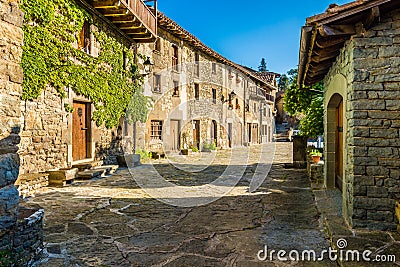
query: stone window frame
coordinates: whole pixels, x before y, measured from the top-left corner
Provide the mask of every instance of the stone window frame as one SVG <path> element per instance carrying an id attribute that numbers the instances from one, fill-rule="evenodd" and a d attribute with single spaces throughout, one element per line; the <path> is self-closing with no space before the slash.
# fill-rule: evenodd
<path id="1" fill-rule="evenodd" d="M 79 31 L 78 46 L 78 50 L 80 50 L 85 53 L 91 55 L 90 35 L 91 33 L 91 24 L 87 21 L 85 21 L 80 32 Z"/>
<path id="2" fill-rule="evenodd" d="M 217 89 L 213 88 L 212 89 L 212 100 L 213 104 L 216 104 L 217 102 Z"/>
<path id="3" fill-rule="evenodd" d="M 200 75 L 200 54 L 197 52 L 195 52 L 194 57 L 194 75 L 195 77 L 199 77 Z"/>
<path id="4" fill-rule="evenodd" d="M 172 44 L 172 68 L 173 70 L 178 72 L 179 70 L 179 48 L 176 44 Z"/>
<path id="5" fill-rule="evenodd" d="M 163 121 L 161 120 L 151 120 L 151 131 L 150 136 L 152 140 L 162 140 L 162 135 Z"/>
<path id="6" fill-rule="evenodd" d="M 162 47 L 161 39 L 162 38 L 158 37 L 155 42 L 154 45 L 154 52 L 159 53 L 161 53 Z"/>
<path id="7" fill-rule="evenodd" d="M 175 97 L 179 97 L 179 81 L 174 80 L 173 82 L 174 88 L 173 86 L 173 91 L 172 96 Z"/>
<path id="8" fill-rule="evenodd" d="M 162 83 L 161 78 L 161 74 L 154 74 L 153 83 L 153 85 L 152 92 L 157 93 L 162 93 L 162 89 L 161 84 Z"/>
<path id="9" fill-rule="evenodd" d="M 217 72 L 217 66 L 216 62 L 212 62 L 212 74 L 216 74 Z"/>
<path id="10" fill-rule="evenodd" d="M 199 83 L 195 83 L 194 86 L 194 98 L 195 100 L 199 100 L 200 98 L 200 85 Z"/>

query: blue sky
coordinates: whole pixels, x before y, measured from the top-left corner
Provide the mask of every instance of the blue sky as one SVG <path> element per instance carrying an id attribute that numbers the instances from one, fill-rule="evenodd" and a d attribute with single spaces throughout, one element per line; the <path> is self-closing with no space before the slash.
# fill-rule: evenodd
<path id="1" fill-rule="evenodd" d="M 245 1 L 241 0 L 218 1 L 212 0 L 158 0 L 158 9 L 197 37 L 204 43 L 222 55 L 233 61 L 256 69 L 260 62 L 262 57 L 266 58 L 268 70 L 280 73 L 284 73 L 298 64 L 298 55 L 301 26 L 305 25 L 305 19 L 310 16 L 324 12 L 331 3 L 342 4 L 350 2 L 350 0 L 276 0 L 272 1 L 264 0 Z"/>

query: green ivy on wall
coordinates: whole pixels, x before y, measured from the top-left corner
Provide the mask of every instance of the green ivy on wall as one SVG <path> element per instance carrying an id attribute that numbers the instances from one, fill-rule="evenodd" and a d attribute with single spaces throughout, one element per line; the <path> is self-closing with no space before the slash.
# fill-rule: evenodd
<path id="1" fill-rule="evenodd" d="M 39 97 L 43 90 L 50 86 L 54 87 L 62 98 L 66 98 L 66 89 L 70 88 L 80 95 L 84 96 L 92 101 L 95 107 L 92 118 L 98 126 L 104 124 L 108 129 L 118 125 L 120 117 L 125 115 L 125 111 L 130 112 L 128 117 L 132 121 L 145 121 L 147 117 L 149 99 L 142 94 L 140 89 L 143 81 L 134 62 L 134 53 L 116 37 L 106 30 L 100 25 L 96 25 L 99 30 L 93 32 L 95 39 L 100 45 L 99 55 L 94 57 L 73 47 L 77 42 L 84 22 L 95 23 L 87 11 L 78 5 L 72 0 L 22 0 L 21 7 L 25 13 L 23 30 L 24 34 L 24 43 L 22 59 L 22 64 L 24 71 L 23 100 L 33 100 Z M 73 111 L 68 104 L 65 108 L 69 112 Z"/>

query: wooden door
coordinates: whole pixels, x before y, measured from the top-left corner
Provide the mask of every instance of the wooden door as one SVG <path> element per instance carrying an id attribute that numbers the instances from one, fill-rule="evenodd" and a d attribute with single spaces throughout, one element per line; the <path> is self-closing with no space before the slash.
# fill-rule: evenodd
<path id="1" fill-rule="evenodd" d="M 248 123 L 248 143 L 251 143 L 252 139 L 252 124 L 250 123 Z"/>
<path id="2" fill-rule="evenodd" d="M 72 140 L 72 155 L 74 161 L 90 158 L 89 144 L 90 132 L 90 104 L 82 102 L 74 102 L 73 105 L 74 110 L 73 113 L 73 118 L 72 133 L 73 131 Z"/>
<path id="3" fill-rule="evenodd" d="M 212 120 L 211 133 L 212 136 L 211 137 L 212 140 L 211 141 L 215 143 L 216 146 L 217 144 L 217 135 L 218 137 L 217 128 L 217 122 L 214 120 Z"/>
<path id="4" fill-rule="evenodd" d="M 180 146 L 180 142 L 179 137 L 180 133 L 179 132 L 179 121 L 177 120 L 171 120 L 170 123 L 170 146 L 171 150 L 175 151 L 179 150 Z"/>
<path id="5" fill-rule="evenodd" d="M 259 132 L 258 129 L 258 124 L 253 124 L 252 127 L 252 143 L 258 143 L 258 136 Z"/>
<path id="6" fill-rule="evenodd" d="M 336 138 L 335 159 L 335 183 L 338 188 L 342 191 L 343 177 L 343 101 L 341 101 L 336 109 Z"/>
<path id="7" fill-rule="evenodd" d="M 196 147 L 200 149 L 200 121 L 198 120 L 194 120 L 193 123 L 194 124 L 193 131 L 193 140 L 194 144 L 192 145 L 198 146 Z"/>

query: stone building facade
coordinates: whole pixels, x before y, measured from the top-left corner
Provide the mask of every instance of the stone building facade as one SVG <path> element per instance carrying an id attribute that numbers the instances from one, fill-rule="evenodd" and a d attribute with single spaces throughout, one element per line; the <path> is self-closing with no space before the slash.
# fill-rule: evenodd
<path id="1" fill-rule="evenodd" d="M 307 19 L 307 25 L 303 28 L 302 39 L 301 70 L 300 77 L 305 84 L 310 84 L 324 78 L 325 84 L 324 116 L 325 132 L 325 184 L 327 188 L 337 187 L 342 190 L 343 202 L 343 216 L 351 227 L 387 230 L 396 229 L 399 219 L 396 215 L 396 204 L 400 199 L 400 145 L 399 141 L 400 127 L 400 81 L 399 66 L 400 44 L 400 3 L 396 1 L 374 1 L 358 1 L 342 6 L 331 6 L 326 13 Z M 324 63 L 316 54 L 325 55 Z M 311 48 L 313 42 L 318 44 L 318 48 Z M 308 51 L 312 56 L 306 57 Z M 314 32 L 316 37 L 310 38 Z M 342 28 L 335 26 L 342 24 Z M 330 45 L 326 42 L 329 38 Z"/>
<path id="2" fill-rule="evenodd" d="M 236 64 L 228 60 L 207 47 L 196 38 L 163 14 L 158 13 L 158 38 L 155 44 L 145 44 L 139 46 L 138 53 L 149 56 L 154 64 L 153 72 L 147 76 L 144 88 L 145 94 L 153 98 L 154 104 L 146 124 L 140 125 L 137 136 L 138 146 L 154 152 L 177 151 L 187 148 L 197 148 L 201 150 L 204 146 L 213 143 L 220 148 L 226 148 L 247 145 L 251 143 L 263 143 L 272 141 L 273 125 L 274 95 L 276 91 L 275 73 L 260 75 L 252 70 Z"/>
<path id="3" fill-rule="evenodd" d="M 73 88 L 65 88 L 66 98 L 62 99 L 54 88 L 48 85 L 38 98 L 32 101 L 23 101 L 21 107 L 21 116 L 25 119 L 21 132 L 21 142 L 19 152 L 21 160 L 21 174 L 43 172 L 68 168 L 80 163 L 97 161 L 103 165 L 117 164 L 117 156 L 123 154 L 121 143 L 121 134 L 122 121 L 120 127 L 108 129 L 103 125 L 98 126 L 91 119 L 95 110 L 95 106 L 90 99 L 76 93 Z M 114 23 L 108 16 L 109 9 L 103 1 L 98 1 L 92 5 L 85 1 L 78 1 L 79 5 L 85 8 L 91 17 L 91 23 L 85 23 L 81 32 L 76 32 L 77 38 L 73 46 L 95 58 L 102 54 L 100 42 L 96 37 L 103 34 L 117 42 L 127 49 L 136 53 L 136 42 L 151 42 L 155 38 L 130 32 L 128 26 L 125 31 L 118 28 L 124 26 L 124 23 Z M 143 11 L 139 16 L 132 7 L 121 5 L 114 8 L 112 12 L 124 14 L 118 17 L 130 24 L 132 28 L 138 29 L 145 28 L 154 36 L 154 29 L 144 23 L 139 26 L 135 24 L 135 19 L 141 19 L 140 15 L 154 16 L 153 12 L 140 0 Z M 72 112 L 66 110 L 66 106 L 74 108 Z M 79 35 L 85 36 L 80 39 Z M 155 25 L 155 16 L 153 20 Z"/>

